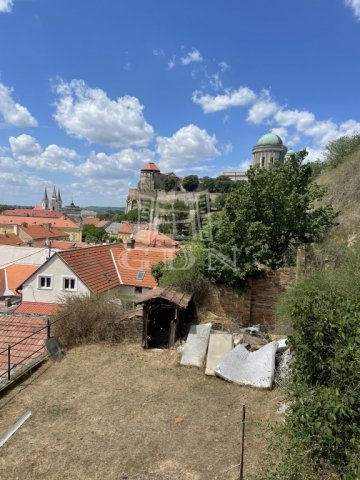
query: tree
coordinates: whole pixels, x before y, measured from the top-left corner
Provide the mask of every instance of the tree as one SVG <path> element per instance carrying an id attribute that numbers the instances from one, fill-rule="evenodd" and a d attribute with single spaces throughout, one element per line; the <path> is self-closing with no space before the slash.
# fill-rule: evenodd
<path id="1" fill-rule="evenodd" d="M 105 229 L 101 227 L 95 227 L 97 226 L 90 224 L 88 224 L 83 226 L 82 233 L 82 237 L 83 241 L 94 243 L 104 242 L 107 236 Z"/>
<path id="2" fill-rule="evenodd" d="M 311 182 L 311 167 L 302 163 L 308 152 L 302 151 L 293 156 L 284 163 L 277 162 L 271 169 L 250 168 L 248 174 L 248 182 L 238 182 L 226 197 L 224 210 L 212 221 L 212 240 L 209 251 L 207 273 L 213 280 L 231 284 L 241 283 L 248 274 L 258 269 L 259 263 L 274 269 L 293 263 L 295 250 L 299 244 L 318 241 L 322 239 L 334 223 L 335 214 L 331 206 L 314 208 L 315 202 L 323 197 L 326 190 Z"/>
<path id="3" fill-rule="evenodd" d="M 128 220 L 130 222 L 137 222 L 139 219 L 139 210 L 137 209 L 131 209 L 126 215 L 126 220 Z"/>
<path id="4" fill-rule="evenodd" d="M 329 143 L 326 148 L 325 157 L 325 162 L 329 168 L 334 168 L 342 162 L 346 156 L 352 153 L 360 147 L 360 135 L 356 135 L 352 136 L 347 136 L 341 137 Z"/>
<path id="5" fill-rule="evenodd" d="M 167 177 L 164 181 L 164 189 L 167 193 L 168 192 L 174 189 L 176 185 L 176 181 L 175 178 L 171 177 Z"/>
<path id="6" fill-rule="evenodd" d="M 194 191 L 198 188 L 199 184 L 199 179 L 197 175 L 190 175 L 183 178 L 183 186 L 185 189 L 186 190 L 190 192 Z"/>

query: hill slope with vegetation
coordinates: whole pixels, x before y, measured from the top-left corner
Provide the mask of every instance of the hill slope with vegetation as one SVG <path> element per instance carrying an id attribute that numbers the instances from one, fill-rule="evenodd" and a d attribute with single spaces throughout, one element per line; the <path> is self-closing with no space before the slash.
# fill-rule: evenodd
<path id="1" fill-rule="evenodd" d="M 333 236 L 340 237 L 352 243 L 356 240 L 360 240 L 360 135 L 352 137 L 344 137 L 331 143 L 327 148 L 326 159 L 322 167 L 322 173 L 316 178 L 316 182 L 320 185 L 326 187 L 327 191 L 322 201 L 323 204 L 332 204 L 335 210 L 339 212 L 338 219 L 338 225 L 333 232 Z"/>

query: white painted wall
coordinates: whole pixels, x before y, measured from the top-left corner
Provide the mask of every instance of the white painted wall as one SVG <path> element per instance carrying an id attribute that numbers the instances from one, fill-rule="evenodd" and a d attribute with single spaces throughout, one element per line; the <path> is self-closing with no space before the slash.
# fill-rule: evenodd
<path id="1" fill-rule="evenodd" d="M 24 246 L 18 246 L 0 245 L 0 265 L 8 265 L 12 263 L 23 264 L 28 264 L 41 265 L 48 259 L 49 249 L 46 247 L 41 248 Z M 51 255 L 60 250 L 51 248 Z"/>
<path id="2" fill-rule="evenodd" d="M 149 290 L 151 289 L 149 288 L 142 287 L 142 293 L 135 293 L 135 287 L 133 286 L 125 285 L 121 285 L 119 290 L 120 294 L 121 295 L 131 297 L 137 297 Z"/>
<path id="3" fill-rule="evenodd" d="M 77 278 L 76 291 L 67 292 L 63 290 L 63 277 L 75 277 L 74 273 L 67 266 L 58 256 L 53 256 L 47 264 L 43 265 L 30 279 L 23 283 L 22 300 L 28 302 L 57 303 L 61 303 L 61 299 L 69 295 L 90 294 L 90 290 L 88 288 L 81 280 Z M 38 277 L 44 275 L 48 275 L 52 276 L 52 289 L 43 289 L 39 288 L 39 279 Z"/>

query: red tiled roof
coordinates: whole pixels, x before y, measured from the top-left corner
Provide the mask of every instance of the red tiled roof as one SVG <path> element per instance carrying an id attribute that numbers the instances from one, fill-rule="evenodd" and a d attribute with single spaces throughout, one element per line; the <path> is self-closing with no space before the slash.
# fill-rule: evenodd
<path id="1" fill-rule="evenodd" d="M 33 209 L 19 209 L 7 210 L 3 211 L 3 215 L 16 216 L 42 217 L 53 218 L 59 218 L 63 216 L 62 212 L 58 212 L 47 210 L 43 210 L 41 206 L 37 206 Z"/>
<path id="2" fill-rule="evenodd" d="M 0 315 L 0 380 L 5 380 L 8 363 L 8 345 L 12 346 L 10 350 L 10 361 L 11 373 L 22 367 L 31 363 L 40 357 L 45 353 L 45 342 L 47 335 L 46 323 L 44 318 L 40 317 L 26 317 L 11 315 Z"/>
<path id="3" fill-rule="evenodd" d="M 87 218 L 83 218 L 82 221 L 83 225 L 96 225 L 98 224 L 100 220 L 98 218 L 90 217 L 85 217 Z"/>
<path id="4" fill-rule="evenodd" d="M 16 288 L 20 285 L 31 275 L 40 267 L 38 265 L 18 264 L 12 264 L 4 268 L 0 269 L 0 296 L 8 296 L 11 292 L 15 297 L 16 293 Z"/>
<path id="5" fill-rule="evenodd" d="M 120 252 L 124 250 L 124 246 L 120 244 L 107 245 L 97 246 L 81 249 L 58 252 L 57 254 L 70 268 L 88 287 L 93 293 L 97 292 L 100 293 L 118 287 L 120 283 L 113 259 L 117 257 Z"/>
<path id="6" fill-rule="evenodd" d="M 51 240 L 51 247 L 57 249 L 61 250 L 65 250 L 79 248 L 85 248 L 90 246 L 85 242 L 77 242 L 67 241 Z M 32 241 L 32 246 L 41 248 L 42 247 L 49 247 L 50 242 L 48 242 L 45 240 L 38 240 L 33 242 Z"/>
<path id="7" fill-rule="evenodd" d="M 151 267 L 158 263 L 173 259 L 176 257 L 177 249 L 173 248 L 145 247 L 136 247 L 133 249 L 121 250 L 115 258 L 122 283 L 125 285 L 139 286 L 143 287 L 152 288 L 157 286 L 157 282 L 151 273 Z M 139 271 L 144 272 L 144 278 L 141 280 L 136 278 Z"/>
<path id="8" fill-rule="evenodd" d="M 60 306 L 59 304 L 51 303 L 29 302 L 22 302 L 12 313 L 21 314 L 46 315 L 50 315 L 55 314 L 59 310 Z"/>
<path id="9" fill-rule="evenodd" d="M 40 225 L 52 223 L 51 224 L 53 228 L 66 228 L 79 229 L 79 226 L 69 218 L 65 218 L 63 215 L 58 218 L 52 218 L 49 222 L 49 218 L 45 216 L 37 217 L 26 216 L 8 215 L 0 215 L 0 225 L 21 225 L 22 223 L 26 223 L 29 225 Z"/>
<path id="10" fill-rule="evenodd" d="M 15 246 L 16 245 L 23 244 L 23 242 L 16 234 L 12 233 L 8 233 L 4 234 L 0 234 L 0 245 L 11 245 Z"/>
<path id="11" fill-rule="evenodd" d="M 134 230 L 135 227 L 136 229 L 136 226 L 131 224 L 124 224 L 119 228 L 118 233 L 121 234 L 131 234 Z"/>
<path id="12" fill-rule="evenodd" d="M 177 246 L 179 243 L 166 235 L 163 234 L 158 231 L 152 230 L 139 230 L 134 236 L 135 241 L 142 244 L 146 245 L 159 246 Z"/>
<path id="13" fill-rule="evenodd" d="M 55 228 L 51 226 L 47 228 L 47 227 L 40 225 L 30 225 L 27 223 L 21 224 L 18 228 L 28 235 L 34 240 L 48 239 L 55 238 L 62 238 L 70 236 L 62 230 Z"/>
<path id="14" fill-rule="evenodd" d="M 160 170 L 156 165 L 154 162 L 150 162 L 144 166 L 141 170 L 142 171 L 156 171 L 160 172 Z"/>

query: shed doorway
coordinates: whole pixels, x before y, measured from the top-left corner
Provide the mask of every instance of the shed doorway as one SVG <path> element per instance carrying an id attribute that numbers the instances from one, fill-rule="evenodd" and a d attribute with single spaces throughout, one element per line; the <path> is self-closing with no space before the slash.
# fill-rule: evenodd
<path id="1" fill-rule="evenodd" d="M 147 329 L 147 344 L 148 348 L 168 348 L 170 342 L 171 324 L 175 317 L 175 306 L 170 304 L 162 303 L 158 305 L 154 305 L 149 314 Z"/>

